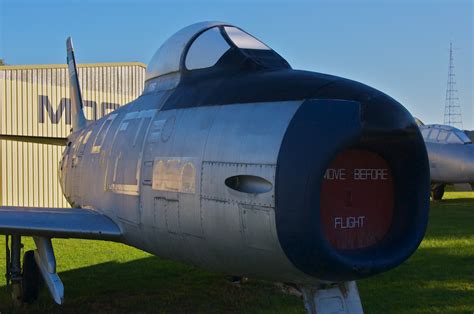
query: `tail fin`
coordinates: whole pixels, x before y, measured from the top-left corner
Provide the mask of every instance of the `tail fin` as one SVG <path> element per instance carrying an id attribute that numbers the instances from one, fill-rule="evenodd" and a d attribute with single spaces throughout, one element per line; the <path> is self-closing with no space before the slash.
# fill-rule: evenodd
<path id="1" fill-rule="evenodd" d="M 67 48 L 67 59 L 68 69 L 70 81 L 70 93 L 72 113 L 72 132 L 77 131 L 87 126 L 87 121 L 84 114 L 83 109 L 83 105 L 81 91 L 79 83 L 76 63 L 74 55 L 73 45 L 71 37 L 68 37 L 66 42 Z"/>
<path id="2" fill-rule="evenodd" d="M 78 78 L 77 71 L 73 48 L 72 40 L 69 36 L 67 40 L 67 61 L 70 80 L 70 93 L 72 112 L 72 132 L 77 131 L 87 126 L 88 122 L 85 117 L 83 110 L 83 106 L 81 92 Z M 68 138 L 35 136 L 23 135 L 14 135 L 0 134 L 0 140 L 46 144 L 63 146 L 67 145 Z"/>

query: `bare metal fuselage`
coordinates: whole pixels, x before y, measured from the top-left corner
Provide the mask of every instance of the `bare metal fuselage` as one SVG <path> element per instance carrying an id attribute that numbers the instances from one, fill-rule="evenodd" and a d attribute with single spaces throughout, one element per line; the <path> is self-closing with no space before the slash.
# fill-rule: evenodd
<path id="1" fill-rule="evenodd" d="M 454 144 L 434 143 L 426 142 L 427 149 L 430 162 L 430 170 L 431 180 L 436 183 L 446 183 L 450 184 L 455 183 L 469 183 L 474 185 L 474 144 Z"/>
<path id="2" fill-rule="evenodd" d="M 288 261 L 279 244 L 275 228 L 274 195 L 276 161 L 282 140 L 289 123 L 302 101 L 291 101 L 204 107 L 163 111 L 157 110 L 167 97 L 167 92 L 141 98 L 82 130 L 65 153 L 61 169 L 61 183 L 68 200 L 75 206 L 89 207 L 103 211 L 123 228 L 126 243 L 158 255 L 185 261 L 217 271 L 232 274 L 258 275 L 283 281 L 304 281 L 309 279 Z M 243 193 L 233 190 L 222 184 L 226 178 L 235 173 L 252 175 L 264 178 L 272 184 L 269 191 L 257 194 Z M 256 272 L 249 273 L 250 268 Z"/>

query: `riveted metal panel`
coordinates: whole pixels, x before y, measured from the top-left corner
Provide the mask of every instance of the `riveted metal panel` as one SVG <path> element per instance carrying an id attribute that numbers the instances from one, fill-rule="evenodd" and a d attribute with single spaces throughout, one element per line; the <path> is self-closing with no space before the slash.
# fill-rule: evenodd
<path id="1" fill-rule="evenodd" d="M 270 191 L 263 193 L 245 193 L 234 190 L 225 185 L 226 179 L 238 175 L 251 175 L 263 178 L 270 182 L 274 182 L 276 165 L 240 163 L 218 162 L 212 162 L 204 161 L 202 164 L 202 189 L 201 193 L 202 197 L 208 199 L 229 202 L 233 202 L 268 207 L 274 207 L 274 188 L 273 184 Z"/>
<path id="2" fill-rule="evenodd" d="M 21 66 L 0 66 L 0 134 L 49 137 L 66 137 L 71 129 L 70 121 L 69 78 L 66 65 L 23 65 Z M 58 178 L 58 166 L 64 147 L 30 143 L 24 143 L 1 140 L 0 145 L 0 205 L 25 206 L 67 207 L 68 205 L 62 194 Z M 141 94 L 144 85 L 145 65 L 140 63 L 103 63 L 78 65 L 79 78 L 82 90 L 86 117 L 90 119 L 97 119 L 119 107 L 135 99 Z"/>

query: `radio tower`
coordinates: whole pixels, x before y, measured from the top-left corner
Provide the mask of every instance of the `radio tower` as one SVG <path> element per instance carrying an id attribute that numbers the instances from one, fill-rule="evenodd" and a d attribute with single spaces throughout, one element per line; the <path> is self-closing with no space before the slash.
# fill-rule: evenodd
<path id="1" fill-rule="evenodd" d="M 452 42 L 450 44 L 450 52 L 448 72 L 448 76 L 446 94 L 445 103 L 444 124 L 448 125 L 462 129 L 463 125 L 462 124 L 461 108 L 459 103 L 459 99 L 457 96 L 457 90 L 455 89 L 456 81 L 455 83 L 454 62 Z"/>

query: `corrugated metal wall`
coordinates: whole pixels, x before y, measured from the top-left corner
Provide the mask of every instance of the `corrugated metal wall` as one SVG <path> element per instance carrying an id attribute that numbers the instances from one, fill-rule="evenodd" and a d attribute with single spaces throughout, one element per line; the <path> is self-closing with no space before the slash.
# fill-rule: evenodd
<path id="1" fill-rule="evenodd" d="M 51 65 L 27 66 L 0 66 L 0 134 L 57 137 L 65 137 L 69 134 L 70 122 L 69 80 L 66 65 Z M 0 140 L 0 204 L 10 206 L 26 206 L 67 207 L 68 205 L 62 194 L 57 176 L 59 162 L 63 147 L 30 143 L 24 143 Z M 87 119 L 97 119 L 122 105 L 134 100 L 143 92 L 145 73 L 145 65 L 141 63 L 105 63 L 99 64 L 78 65 L 78 69 Z"/>

